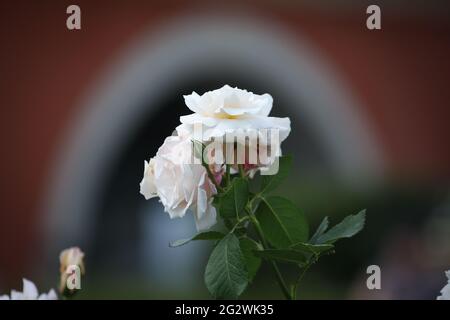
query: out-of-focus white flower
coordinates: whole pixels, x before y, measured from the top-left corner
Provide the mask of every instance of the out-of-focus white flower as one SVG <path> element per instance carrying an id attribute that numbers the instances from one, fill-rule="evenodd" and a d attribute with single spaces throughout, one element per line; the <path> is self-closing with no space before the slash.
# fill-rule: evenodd
<path id="1" fill-rule="evenodd" d="M 182 136 L 171 136 L 167 138 L 159 149 L 155 157 L 151 159 L 149 163 L 145 165 L 144 176 L 140 184 L 140 192 L 147 199 L 158 196 L 170 218 L 183 217 L 189 208 L 193 211 L 197 228 L 199 230 L 207 229 L 216 223 L 216 210 L 212 204 L 213 196 L 217 191 L 214 185 L 208 177 L 206 169 L 200 164 L 193 164 L 193 153 L 192 142 L 189 136 L 184 135 Z"/>
<path id="2" fill-rule="evenodd" d="M 450 270 L 449 270 L 445 272 L 448 281 L 447 284 L 442 288 L 441 292 L 440 290 L 441 295 L 437 297 L 437 300 L 450 300 Z"/>
<path id="3" fill-rule="evenodd" d="M 52 289 L 47 293 L 43 293 L 39 295 L 38 291 L 34 283 L 24 278 L 23 281 L 23 292 L 12 290 L 10 296 L 6 295 L 0 296 L 0 300 L 58 300 L 58 298 L 55 291 Z"/>
<path id="4" fill-rule="evenodd" d="M 203 125 L 203 134 L 202 141 L 208 141 L 214 137 L 222 137 L 227 133 L 233 132 L 240 129 L 245 130 L 274 129 L 279 130 L 280 143 L 287 138 L 290 132 L 290 118 L 268 117 L 272 108 L 273 100 L 272 96 L 268 94 L 258 95 L 248 91 L 231 87 L 226 85 L 219 89 L 207 92 L 200 96 L 195 92 L 189 95 L 184 96 L 187 107 L 195 113 L 189 115 L 180 117 L 181 125 L 177 127 L 177 132 L 189 132 L 192 136 L 194 129 L 194 125 Z"/>
<path id="5" fill-rule="evenodd" d="M 65 294 L 67 287 L 67 279 L 69 275 L 66 270 L 71 266 L 75 265 L 79 267 L 81 274 L 85 274 L 84 258 L 85 254 L 80 248 L 76 247 L 72 247 L 67 249 L 66 249 L 61 252 L 59 257 L 60 263 L 60 285 L 59 290 L 61 294 Z"/>

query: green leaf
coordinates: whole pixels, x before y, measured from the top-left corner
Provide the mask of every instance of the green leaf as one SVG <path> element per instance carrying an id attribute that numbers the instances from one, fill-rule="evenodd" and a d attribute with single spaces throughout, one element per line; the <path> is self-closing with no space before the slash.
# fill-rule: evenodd
<path id="1" fill-rule="evenodd" d="M 197 240 L 216 240 L 221 239 L 226 235 L 222 233 L 215 231 L 206 231 L 208 232 L 203 232 L 196 235 L 190 238 L 185 239 L 181 239 L 174 241 L 169 244 L 170 247 L 178 247 L 186 244 L 192 241 Z"/>
<path id="2" fill-rule="evenodd" d="M 293 263 L 302 266 L 306 264 L 306 259 L 305 255 L 301 252 L 291 249 L 265 249 L 267 250 L 254 251 L 255 255 L 269 260 L 273 260 L 281 262 L 289 263 Z"/>
<path id="3" fill-rule="evenodd" d="M 264 195 L 276 189 L 287 176 L 291 168 L 292 164 L 292 160 L 291 156 L 284 156 L 279 158 L 279 170 L 277 174 L 273 175 L 266 175 L 262 176 L 262 182 L 260 194 Z"/>
<path id="4" fill-rule="evenodd" d="M 262 231 L 272 245 L 277 248 L 287 248 L 291 245 L 300 242 L 305 242 L 308 238 L 308 226 L 307 221 L 303 213 L 290 201 L 281 197 L 275 196 L 262 199 L 256 212 Z"/>
<path id="5" fill-rule="evenodd" d="M 243 178 L 234 178 L 229 188 L 223 193 L 218 196 L 218 207 L 219 213 L 222 217 L 229 218 L 238 218 L 243 211 L 247 203 L 249 195 L 248 181 Z"/>
<path id="6" fill-rule="evenodd" d="M 213 250 L 208 261 L 205 272 L 205 282 L 208 289 L 214 298 L 219 299 L 236 299 L 244 291 L 248 284 L 248 274 L 245 265 L 245 261 L 241 251 L 238 238 L 233 234 L 229 234 L 222 238 Z"/>
<path id="7" fill-rule="evenodd" d="M 324 234 L 327 229 L 329 224 L 328 217 L 325 217 L 322 221 L 314 234 L 311 238 L 309 242 L 313 244 L 315 244 L 317 243 L 317 239 L 323 234 Z"/>
<path id="8" fill-rule="evenodd" d="M 349 238 L 353 236 L 363 229 L 365 221 L 365 210 L 362 211 L 355 215 L 351 215 L 346 217 L 338 224 L 333 227 L 327 232 L 318 237 L 317 242 L 319 244 L 328 243 L 332 243 L 342 238 Z"/>
<path id="9" fill-rule="evenodd" d="M 261 262 L 261 258 L 255 255 L 253 251 L 257 250 L 262 249 L 261 245 L 248 237 L 244 237 L 239 240 L 240 242 L 240 247 L 243 254 L 248 274 L 248 278 L 249 282 L 251 282 L 259 269 Z"/>
<path id="10" fill-rule="evenodd" d="M 304 253 L 307 254 L 311 254 L 318 255 L 329 250 L 333 249 L 334 246 L 331 244 L 312 244 L 301 242 L 299 243 L 293 244 L 290 248 Z"/>

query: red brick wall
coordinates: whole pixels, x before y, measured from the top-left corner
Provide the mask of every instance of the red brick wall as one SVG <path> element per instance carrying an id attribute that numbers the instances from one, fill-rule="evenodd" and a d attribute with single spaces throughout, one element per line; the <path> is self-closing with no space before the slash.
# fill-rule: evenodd
<path id="1" fill-rule="evenodd" d="M 82 9 L 82 31 L 68 31 L 65 27 L 67 1 L 19 1 L 0 4 L 0 33 L 1 37 L 0 64 L 0 145 L 2 152 L 0 163 L 0 280 L 10 281 L 22 275 L 28 263 L 39 255 L 40 246 L 36 226 L 38 222 L 38 210 L 58 144 L 75 113 L 78 99 L 113 57 L 144 29 L 151 28 L 157 33 L 160 25 L 191 11 L 223 11 L 243 10 L 284 25 L 297 35 L 307 39 L 318 48 L 355 92 L 365 107 L 363 111 L 374 127 L 382 143 L 392 172 L 413 173 L 426 177 L 442 179 L 450 176 L 449 120 L 450 83 L 450 24 L 444 19 L 435 19 L 431 16 L 410 17 L 400 12 L 383 11 L 383 30 L 372 32 L 365 29 L 365 7 L 336 12 L 318 8 L 295 6 L 277 6 L 270 2 L 258 6 L 249 2 L 244 7 L 237 4 L 219 9 L 202 3 L 187 5 L 175 2 L 153 4 L 145 1 L 76 1 Z"/>

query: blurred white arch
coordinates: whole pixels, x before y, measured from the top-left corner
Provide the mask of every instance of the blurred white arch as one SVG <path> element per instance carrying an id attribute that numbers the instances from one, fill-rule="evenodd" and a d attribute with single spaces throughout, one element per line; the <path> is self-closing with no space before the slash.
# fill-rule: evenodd
<path id="1" fill-rule="evenodd" d="M 288 31 L 270 23 L 246 16 L 233 17 L 189 16 L 178 19 L 164 27 L 158 28 L 158 35 L 150 30 L 137 39 L 134 44 L 124 50 L 118 58 L 88 92 L 80 105 L 80 112 L 61 147 L 56 159 L 51 181 L 43 208 L 45 216 L 49 218 L 44 221 L 44 233 L 52 236 L 48 241 L 49 252 L 54 254 L 65 239 L 82 246 L 92 240 L 91 216 L 98 192 L 110 162 L 128 139 L 128 131 L 151 112 L 146 108 L 150 99 L 158 100 L 160 95 L 170 90 L 173 79 L 189 81 L 190 74 L 212 70 L 221 70 L 221 62 L 230 61 L 244 72 L 263 79 L 270 78 L 278 91 L 301 109 L 291 111 L 298 112 L 316 129 L 315 134 L 333 160 L 334 170 L 343 181 L 357 181 L 363 174 L 378 178 L 383 170 L 383 158 L 376 140 L 369 130 L 370 126 L 360 114 L 361 108 L 339 79 L 328 63 L 310 46 L 298 37 L 290 38 Z"/>

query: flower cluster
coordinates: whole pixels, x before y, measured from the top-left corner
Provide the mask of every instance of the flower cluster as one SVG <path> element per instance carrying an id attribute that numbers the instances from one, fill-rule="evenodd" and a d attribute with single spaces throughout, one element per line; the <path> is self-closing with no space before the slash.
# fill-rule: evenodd
<path id="1" fill-rule="evenodd" d="M 23 281 L 23 290 L 21 291 L 11 290 L 11 295 L 1 295 L 0 300 L 57 300 L 58 298 L 55 291 L 52 289 L 47 293 L 39 294 L 38 290 L 34 283 L 24 278 Z"/>
<path id="2" fill-rule="evenodd" d="M 167 137 L 155 156 L 149 162 L 145 161 L 144 170 L 144 176 L 140 184 L 140 191 L 147 200 L 158 196 L 170 218 L 183 217 L 189 209 L 193 212 L 196 224 L 198 230 L 206 230 L 216 223 L 217 212 L 213 204 L 213 198 L 221 184 L 226 173 L 225 164 L 233 164 L 230 170 L 237 172 L 237 163 L 243 164 L 245 174 L 253 175 L 257 170 L 272 164 L 277 156 L 282 155 L 279 145 L 290 133 L 290 118 L 269 117 L 273 101 L 272 97 L 268 94 L 259 95 L 226 85 L 219 89 L 205 93 L 201 96 L 194 92 L 190 95 L 184 96 L 185 104 L 195 113 L 180 117 L 181 124 L 176 128 L 176 135 Z M 213 161 L 218 159 L 216 141 L 225 141 L 224 145 L 230 147 L 233 152 L 241 139 L 244 154 L 240 163 L 237 155 L 234 161 Z M 207 167 L 194 159 L 195 155 L 193 141 L 200 143 L 204 146 L 216 146 L 206 156 Z M 268 161 L 262 161 L 258 160 L 257 154 L 262 148 L 262 144 L 271 151 Z M 276 131 L 277 136 L 271 142 L 264 133 L 268 130 Z M 256 143 L 250 144 L 248 140 L 249 132 L 255 133 Z M 254 149 L 256 157 L 252 164 L 249 158 L 249 149 Z M 232 137 L 231 143 L 227 137 Z"/>
<path id="3" fill-rule="evenodd" d="M 84 260 L 84 253 L 79 247 L 72 247 L 62 251 L 59 256 L 60 264 L 60 282 L 59 293 L 64 297 L 70 297 L 74 295 L 76 291 L 74 289 L 68 288 L 68 283 L 71 281 L 75 281 L 79 283 L 81 275 L 85 273 Z M 0 295 L 0 300 L 58 300 L 58 296 L 53 288 L 47 293 L 39 294 L 37 287 L 32 281 L 23 278 L 23 287 L 22 291 L 11 290 L 10 295 Z M 79 275 L 74 272 L 74 268 L 79 269 L 81 274 Z"/>

